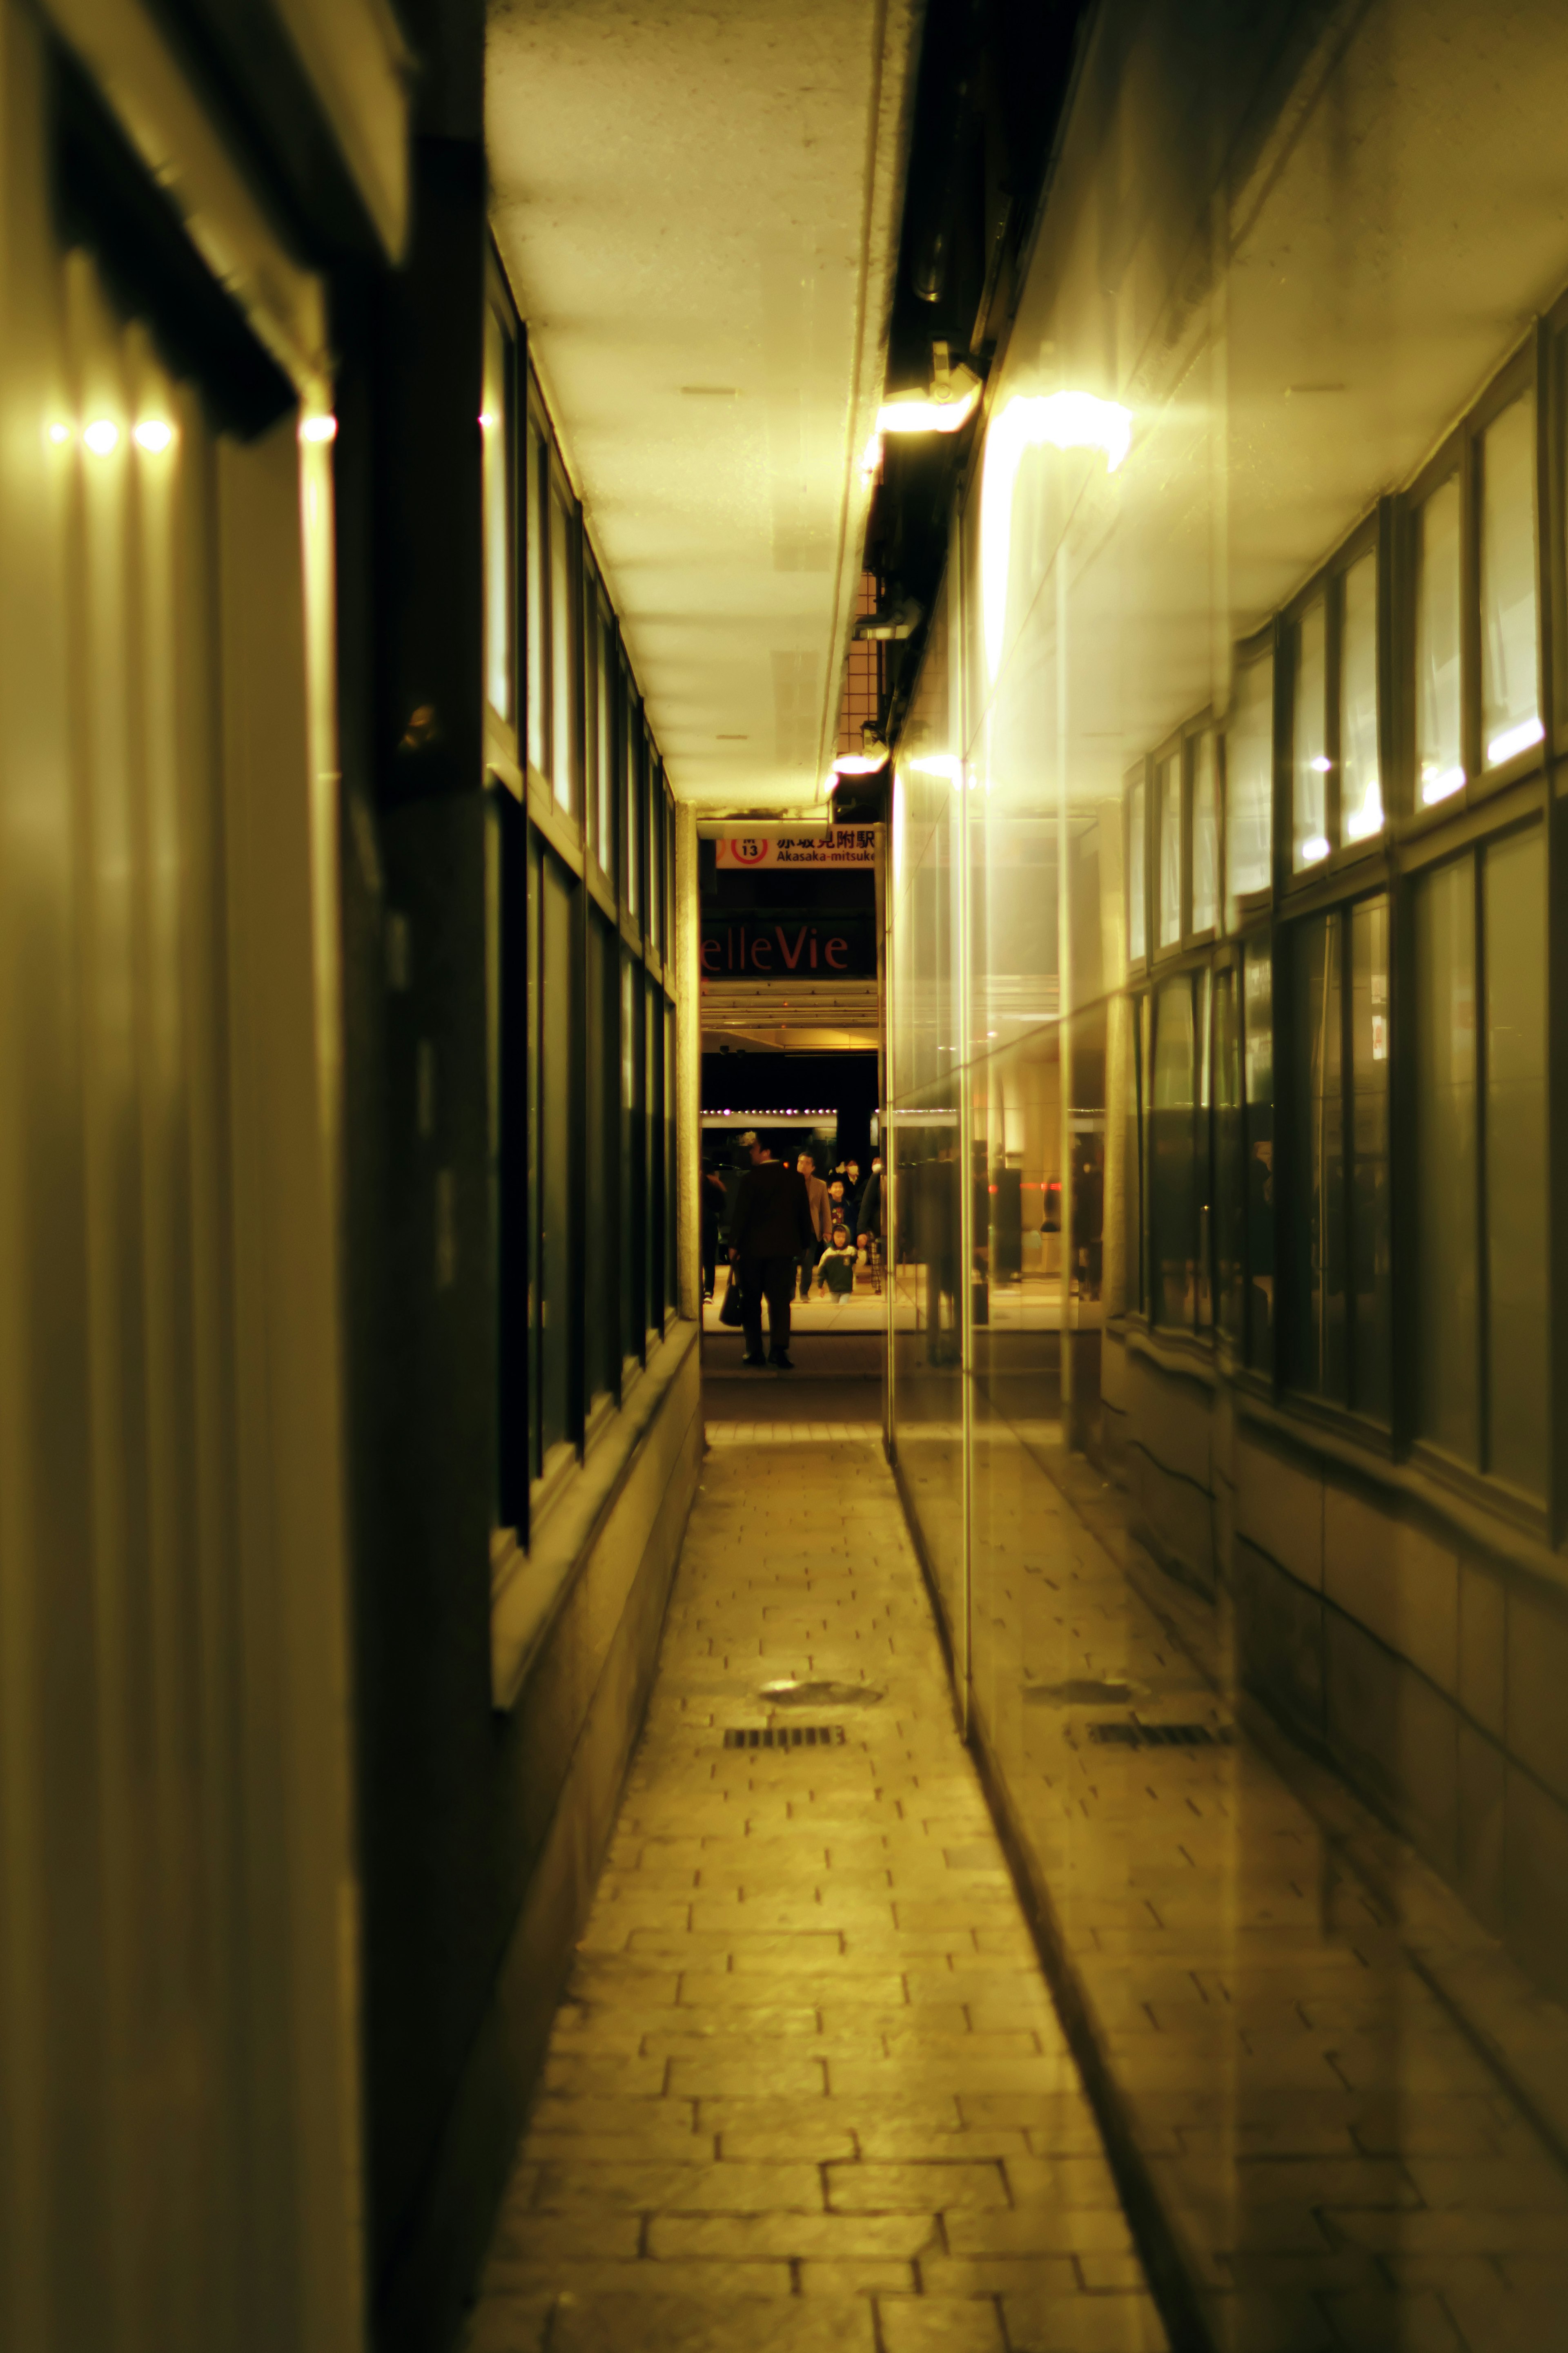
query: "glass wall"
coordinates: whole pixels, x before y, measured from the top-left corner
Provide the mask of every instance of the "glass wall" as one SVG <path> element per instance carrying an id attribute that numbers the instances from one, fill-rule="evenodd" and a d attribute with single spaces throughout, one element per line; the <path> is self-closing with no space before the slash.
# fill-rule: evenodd
<path id="1" fill-rule="evenodd" d="M 895 1166 L 892 1428 L 900 1482 L 943 1612 L 962 1696 L 1010 1771 L 1034 1772 L 1037 1686 L 1073 1681 L 1062 1562 L 1075 1456 L 1124 1480 L 1150 1549 L 1210 1592 L 1230 1573 L 1224 1447 L 1237 1426 L 1331 1436 L 1376 1493 L 1390 1465 L 1552 1541 L 1568 1509 L 1551 1442 L 1548 678 L 1542 516 L 1554 512 L 1542 469 L 1534 343 L 1510 358 L 1470 409 L 1410 430 L 1403 482 L 1353 485 L 1312 545 L 1241 470 L 1208 515 L 1210 562 L 1185 537 L 1226 462 L 1224 420 L 1127 403 L 1128 459 L 1045 431 L 1065 348 L 1040 312 L 1040 370 L 1020 359 L 993 392 L 991 441 L 955 528 L 894 762 L 889 922 L 889 1112 Z"/>
<path id="2" fill-rule="evenodd" d="M 497 1150 L 493 1185 L 500 1308 L 497 1524 L 526 1536 L 622 1400 L 675 1312 L 674 974 L 669 961 L 673 805 L 563 454 L 536 381 L 520 384 L 518 322 L 495 271 L 483 367 L 488 789 L 492 810 L 490 1062 Z M 646 889 L 651 844 L 659 889 Z"/>

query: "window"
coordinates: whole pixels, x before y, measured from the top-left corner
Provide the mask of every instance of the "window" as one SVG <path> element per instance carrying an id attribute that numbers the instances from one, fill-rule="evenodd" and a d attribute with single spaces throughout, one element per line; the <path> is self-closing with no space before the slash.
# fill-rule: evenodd
<path id="1" fill-rule="evenodd" d="M 1145 787 L 1141 776 L 1132 785 L 1128 797 L 1127 843 L 1128 953 L 1132 961 L 1142 960 L 1146 953 L 1145 876 Z"/>
<path id="2" fill-rule="evenodd" d="M 1244 1328 L 1246 1199 L 1237 976 L 1232 967 L 1215 973 L 1213 992 L 1213 1066 L 1215 1186 L 1215 1250 L 1218 1328 L 1233 1344 L 1240 1345 Z"/>
<path id="3" fill-rule="evenodd" d="M 1481 435 L 1481 514 L 1480 552 L 1482 743 L 1486 767 L 1501 765 L 1542 741 L 1538 678 L 1535 501 L 1535 403 L 1527 392 L 1505 406 Z"/>
<path id="4" fill-rule="evenodd" d="M 1474 862 L 1465 858 L 1419 878 L 1414 892 L 1415 1161 L 1414 1176 L 1417 1261 L 1416 1429 L 1433 1443 L 1472 1463 L 1479 1456 L 1476 1075 Z"/>
<path id="5" fill-rule="evenodd" d="M 571 1378 L 573 1292 L 571 1278 L 571 1226 L 574 1189 L 571 1164 L 574 1000 L 572 944 L 574 881 L 568 870 L 548 850 L 542 853 L 541 881 L 540 1004 L 538 1323 L 539 1334 L 538 1380 L 541 1471 L 548 1474 L 554 1453 L 575 1435 Z"/>
<path id="6" fill-rule="evenodd" d="M 531 414 L 526 426 L 526 524 L 527 752 L 529 764 L 542 776 L 548 776 L 548 715 L 545 692 L 548 624 L 545 521 L 542 501 L 545 459 L 540 433 Z"/>
<path id="7" fill-rule="evenodd" d="M 1547 1187 L 1547 1073 L 1545 1042 L 1546 883 L 1543 832 L 1539 825 L 1489 847 L 1482 860 L 1486 993 L 1485 1061 L 1485 1177 L 1488 1244 L 1487 1280 L 1489 1470 L 1533 1496 L 1543 1496 L 1548 1457 Z"/>
<path id="8" fill-rule="evenodd" d="M 1416 659 L 1416 794 L 1421 806 L 1433 806 L 1462 788 L 1466 781 L 1462 753 L 1460 482 L 1455 475 L 1430 494 L 1417 513 Z"/>
<path id="9" fill-rule="evenodd" d="M 1237 900 L 1268 888 L 1271 879 L 1273 755 L 1273 659 L 1271 653 L 1237 669 L 1226 739 L 1226 858 L 1231 923 L 1237 923 Z"/>
<path id="10" fill-rule="evenodd" d="M 1194 1322 L 1196 1260 L 1194 1176 L 1194 1076 L 1193 987 L 1185 975 L 1158 990 L 1154 1028 L 1154 1057 L 1150 1151 L 1151 1237 L 1153 1285 L 1153 1322 L 1167 1328 L 1191 1329 Z"/>
<path id="11" fill-rule="evenodd" d="M 618 738 L 616 689 L 620 676 L 614 646 L 612 625 L 601 610 L 596 615 L 593 638 L 595 672 L 595 707 L 597 733 L 596 775 L 598 802 L 596 831 L 599 861 L 607 878 L 616 874 L 615 816 L 616 801 L 616 759 Z"/>
<path id="12" fill-rule="evenodd" d="M 636 919 L 641 913 L 640 885 L 642 862 L 641 824 L 644 746 L 640 712 L 623 665 L 623 689 L 626 698 L 623 744 L 623 898 L 628 914 Z"/>
<path id="13" fill-rule="evenodd" d="M 1389 1409 L 1390 1310 L 1388 1043 L 1388 906 L 1383 895 L 1302 922 L 1292 929 L 1292 1303 L 1289 1377 L 1293 1386 L 1386 1421 Z"/>
<path id="14" fill-rule="evenodd" d="M 576 685 L 578 620 L 574 557 L 574 526 L 561 486 L 552 480 L 550 505 L 551 642 L 551 776 L 555 800 L 563 809 L 574 814 L 580 805 L 577 788 Z"/>
<path id="15" fill-rule="evenodd" d="M 620 1060 L 619 945 L 616 933 L 595 908 L 589 912 L 586 1004 L 588 1060 L 585 1129 L 587 1247 L 584 1253 L 584 1390 L 588 1405 L 617 1386 L 620 1358 L 613 1306 L 616 1271 L 616 1190 Z"/>
<path id="16" fill-rule="evenodd" d="M 1205 729 L 1193 743 L 1192 930 L 1197 934 L 1210 930 L 1216 924 L 1218 907 L 1218 873 L 1215 738 L 1212 730 Z"/>
<path id="17" fill-rule="evenodd" d="M 1384 820 L 1378 735 L 1377 638 L 1377 554 L 1371 549 L 1345 570 L 1340 584 L 1341 636 L 1340 640 L 1339 738 L 1341 836 L 1345 844 L 1367 840 L 1381 832 Z"/>
<path id="18" fill-rule="evenodd" d="M 597 649 L 599 605 L 598 576 L 584 537 L 583 543 L 582 649 L 583 734 L 583 807 L 589 849 L 602 869 L 607 862 L 601 821 L 600 786 L 601 724 L 599 700 L 602 685 L 602 668 Z"/>
<path id="19" fill-rule="evenodd" d="M 485 669 L 487 699 L 497 715 L 510 724 L 513 719 L 513 550 L 510 438 L 511 417 L 510 339 L 493 306 L 486 311 L 481 410 L 481 462 L 483 511 Z"/>
<path id="20" fill-rule="evenodd" d="M 1274 1357 L 1274 1107 L 1272 969 L 1268 944 L 1248 942 L 1244 953 L 1243 1038 L 1245 1090 L 1247 1264 L 1246 1354 L 1248 1364 L 1261 1372 L 1272 1371 Z"/>
<path id="21" fill-rule="evenodd" d="M 1128 1022 L 1129 1070 L 1124 1134 L 1123 1227 L 1125 1300 L 1128 1311 L 1142 1314 L 1146 1310 L 1142 1229 L 1145 1074 L 1148 1065 L 1148 998 L 1146 995 L 1127 1000 L 1124 1017 Z"/>
<path id="22" fill-rule="evenodd" d="M 1179 944 L 1182 934 L 1182 756 L 1179 749 L 1159 764 L 1157 773 L 1158 877 L 1158 913 L 1157 944 L 1162 948 Z"/>
<path id="23" fill-rule="evenodd" d="M 1324 860 L 1331 853 L 1327 786 L 1330 766 L 1326 737 L 1327 626 L 1325 600 L 1320 596 L 1307 607 L 1296 627 L 1293 721 L 1292 806 L 1292 869 L 1297 871 Z"/>

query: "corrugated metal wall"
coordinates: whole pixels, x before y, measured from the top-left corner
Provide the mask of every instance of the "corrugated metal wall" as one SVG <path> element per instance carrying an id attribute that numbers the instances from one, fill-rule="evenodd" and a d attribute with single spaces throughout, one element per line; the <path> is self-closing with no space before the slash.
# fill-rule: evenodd
<path id="1" fill-rule="evenodd" d="M 0 10 L 0 2338 L 10 2353 L 347 2347 L 358 2339 L 355 1900 L 349 1844 L 331 939 L 330 708 L 320 702 L 330 670 L 330 476 L 290 417 L 246 448 L 213 433 L 195 393 L 164 375 L 143 332 L 113 314 L 89 258 L 58 249 L 47 200 L 45 60 L 32 19 Z"/>

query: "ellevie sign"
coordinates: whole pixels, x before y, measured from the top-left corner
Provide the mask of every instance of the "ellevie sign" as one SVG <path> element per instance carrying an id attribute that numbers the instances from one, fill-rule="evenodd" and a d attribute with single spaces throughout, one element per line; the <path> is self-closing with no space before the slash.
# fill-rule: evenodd
<path id="1" fill-rule="evenodd" d="M 790 833 L 765 826 L 716 841 L 716 865 L 719 870 L 745 871 L 773 869 L 870 868 L 874 863 L 876 834 L 874 828 L 839 828 L 807 833 Z"/>
<path id="2" fill-rule="evenodd" d="M 704 978 L 732 976 L 809 979 L 872 976 L 876 971 L 874 928 L 868 916 L 848 911 L 816 920 L 787 915 L 777 921 L 757 912 L 727 916 L 704 913 L 701 925 L 700 963 Z"/>

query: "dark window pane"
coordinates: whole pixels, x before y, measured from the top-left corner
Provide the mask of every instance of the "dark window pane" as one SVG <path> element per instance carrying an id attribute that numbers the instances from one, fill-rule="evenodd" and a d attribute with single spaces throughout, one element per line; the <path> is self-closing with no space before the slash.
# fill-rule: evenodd
<path id="1" fill-rule="evenodd" d="M 613 1308 L 615 1267 L 614 1220 L 619 1070 L 618 945 L 615 933 L 596 913 L 590 915 L 587 981 L 586 1190 L 584 1211 L 588 1244 L 584 1254 L 585 1386 L 589 1401 L 614 1388 L 618 1363 Z"/>
<path id="2" fill-rule="evenodd" d="M 571 1192 L 569 1169 L 572 1025 L 572 878 L 555 859 L 546 854 L 543 866 L 542 964 L 542 1014 L 539 1164 L 541 1172 L 538 1314 L 542 1450 L 546 1464 L 552 1447 L 564 1441 L 571 1426 L 569 1390 L 571 1299 L 569 1242 Z"/>
<path id="3" fill-rule="evenodd" d="M 646 1188 L 646 1155 L 644 1151 L 640 1034 L 642 1007 L 637 968 L 623 952 L 620 976 L 620 1126 L 621 1346 L 624 1356 L 639 1356 L 643 1340 L 643 1198 Z"/>
<path id="4" fill-rule="evenodd" d="M 1548 1364 L 1545 1271 L 1548 1261 L 1545 1014 L 1546 901 L 1544 843 L 1539 825 L 1488 849 L 1483 867 L 1487 1043 L 1486 1135 L 1489 1469 L 1536 1496 L 1544 1496 L 1546 1485 Z"/>
<path id="5" fill-rule="evenodd" d="M 1388 1420 L 1392 1320 L 1389 1169 L 1389 1060 L 1388 903 L 1383 896 L 1354 906 L 1351 919 L 1352 1187 L 1351 1246 L 1353 1272 L 1353 1358 L 1351 1401 L 1358 1410 L 1383 1421 Z"/>
<path id="6" fill-rule="evenodd" d="M 1246 1192 L 1241 1096 L 1240 1039 L 1237 1005 L 1237 974 L 1226 969 L 1215 976 L 1214 993 L 1213 1074 L 1216 1222 L 1217 1312 L 1220 1329 L 1235 1343 L 1242 1337 Z"/>
<path id="7" fill-rule="evenodd" d="M 1195 1242 L 1195 1324 L 1200 1330 L 1211 1329 L 1214 1320 L 1212 1273 L 1212 1191 L 1211 1141 L 1212 1098 L 1211 1022 L 1212 976 L 1207 967 L 1197 976 L 1196 1080 L 1197 1115 L 1194 1131 L 1194 1194 L 1196 1216 Z"/>
<path id="8" fill-rule="evenodd" d="M 1185 977 L 1160 989 L 1156 1009 L 1151 1145 L 1151 1218 L 1154 1268 L 1153 1321 L 1166 1327 L 1191 1328 L 1194 1320 L 1195 1208 L 1194 1195 L 1194 1064 L 1192 987 Z"/>
<path id="9" fill-rule="evenodd" d="M 1293 1297 L 1290 1378 L 1295 1388 L 1340 1400 L 1345 1396 L 1343 1088 L 1342 1058 L 1341 916 L 1335 912 L 1294 925 L 1290 935 L 1293 1051 L 1289 1067 L 1295 1125 L 1293 1153 L 1296 1196 L 1289 1267 Z"/>
<path id="10" fill-rule="evenodd" d="M 1142 1227 L 1144 1072 L 1146 1066 L 1146 997 L 1127 999 L 1124 1012 L 1129 1063 L 1123 1154 L 1123 1236 L 1125 1304 L 1130 1312 L 1144 1313 L 1146 1304 L 1143 1277 Z"/>
<path id="11" fill-rule="evenodd" d="M 1274 1346 L 1274 1134 L 1272 972 L 1268 946 L 1248 944 L 1245 955 L 1243 1043 L 1246 1100 L 1247 1263 L 1247 1354 L 1248 1364 L 1260 1371 L 1272 1371 Z"/>
<path id="12" fill-rule="evenodd" d="M 493 309 L 486 307 L 481 417 L 481 459 L 484 555 L 484 609 L 486 692 L 491 706 L 503 720 L 512 720 L 512 543 L 510 479 L 510 351 L 503 327 Z"/>
<path id="13" fill-rule="evenodd" d="M 1415 1067 L 1416 1425 L 1419 1434 L 1467 1461 L 1476 1461 L 1478 1446 L 1477 1148 L 1475 1077 L 1475 952 L 1472 862 L 1467 858 L 1418 879 L 1414 891 Z"/>
<path id="14" fill-rule="evenodd" d="M 594 634 L 596 665 L 595 712 L 597 733 L 597 845 L 601 867 L 612 879 L 616 874 L 615 807 L 616 724 L 616 695 L 619 679 L 618 666 L 615 663 L 609 625 L 599 615 L 595 617 Z"/>

